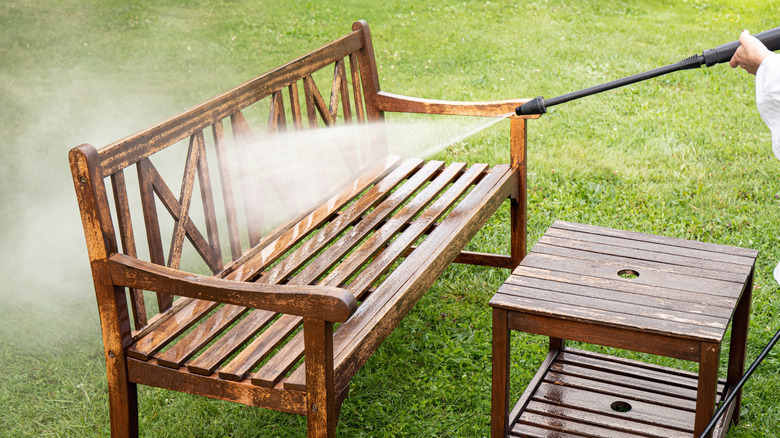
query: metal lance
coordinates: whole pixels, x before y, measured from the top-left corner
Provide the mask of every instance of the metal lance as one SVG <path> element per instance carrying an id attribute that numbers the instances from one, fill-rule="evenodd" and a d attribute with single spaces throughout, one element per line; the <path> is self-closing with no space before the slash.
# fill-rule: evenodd
<path id="1" fill-rule="evenodd" d="M 712 49 L 704 50 L 702 54 L 697 54 L 684 59 L 676 63 L 644 72 L 574 92 L 548 99 L 539 96 L 516 108 L 516 115 L 545 114 L 548 107 L 638 82 L 681 70 L 694 69 L 703 66 L 710 67 L 717 64 L 729 61 L 741 43 L 737 40 L 716 47 Z M 780 50 L 780 27 L 754 35 L 771 51 Z"/>

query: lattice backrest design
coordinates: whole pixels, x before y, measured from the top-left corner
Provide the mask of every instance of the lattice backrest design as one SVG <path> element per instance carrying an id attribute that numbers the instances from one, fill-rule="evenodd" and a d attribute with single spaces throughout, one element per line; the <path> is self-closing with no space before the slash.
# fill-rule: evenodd
<path id="1" fill-rule="evenodd" d="M 361 69 L 374 76 L 373 55 L 364 49 L 367 29 L 358 30 L 297 60 L 263 75 L 157 125 L 98 150 L 102 178 L 110 180 L 112 211 L 111 225 L 102 225 L 104 238 L 113 237 L 114 241 L 104 243 L 109 253 L 115 248 L 129 255 L 173 268 L 180 269 L 184 252 L 194 250 L 212 273 L 218 273 L 261 242 L 269 224 L 264 223 L 267 193 L 274 193 L 282 208 L 299 217 L 303 211 L 289 192 L 297 188 L 283 185 L 260 188 L 254 180 L 251 163 L 263 160 L 262 150 L 257 150 L 258 141 L 264 137 L 325 126 L 360 123 L 381 119 L 381 114 L 366 108 L 365 83 L 375 93 L 375 78 L 361 77 Z M 167 174 L 160 167 L 157 152 L 186 150 L 181 182 Z M 145 301 L 143 291 L 129 290 L 128 294 L 136 330 L 147 325 L 150 307 Z M 172 307 L 173 297 L 157 294 L 157 307 L 160 312 Z M 342 158 L 346 167 L 355 170 L 361 166 L 353 153 L 343 153 Z M 383 153 L 383 145 L 359 144 L 371 150 L 362 154 L 377 157 Z M 265 124 L 262 135 L 251 127 Z M 267 123 L 257 120 L 267 115 Z M 143 231 L 138 228 L 143 218 Z M 161 204 L 167 213 L 157 208 Z"/>

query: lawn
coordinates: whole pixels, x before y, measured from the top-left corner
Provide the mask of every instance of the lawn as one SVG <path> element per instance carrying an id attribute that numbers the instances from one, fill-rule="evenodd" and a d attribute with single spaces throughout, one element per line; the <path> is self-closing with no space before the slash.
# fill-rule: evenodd
<path id="1" fill-rule="evenodd" d="M 778 5 L 762 0 L 663 0 L 409 1 L 217 1 L 179 2 L 96 0 L 47 2 L 6 0 L 0 3 L 0 244 L 0 436 L 109 436 L 105 371 L 99 322 L 75 197 L 71 187 L 66 151 L 82 142 L 104 145 L 186 108 L 348 32 L 353 21 L 365 18 L 371 25 L 382 90 L 435 99 L 482 100 L 558 95 L 673 62 L 734 39 L 744 27 L 754 32 L 777 27 Z M 541 119 L 529 122 L 529 239 L 532 244 L 557 219 L 759 249 L 747 358 L 751 362 L 780 326 L 780 289 L 770 273 L 780 257 L 780 162 L 772 156 L 769 132 L 755 108 L 753 77 L 724 65 L 682 72 L 555 107 Z M 455 266 L 447 271 L 354 379 L 336 432 L 341 436 L 489 436 L 491 315 L 486 303 L 509 271 Z M 305 418 L 145 387 L 138 390 L 142 436 L 290 437 L 305 436 Z M 772 437 L 780 434 L 780 352 L 773 352 L 746 386 L 742 421 L 728 437 Z M 498 163 L 508 160 L 508 124 L 505 120 L 436 154 L 441 160 Z M 518 396 L 544 356 L 545 340 L 536 336 L 514 336 L 513 389 Z M 502 209 L 470 246 L 481 251 L 507 251 L 508 209 Z M 694 364 L 652 359 L 695 369 Z"/>

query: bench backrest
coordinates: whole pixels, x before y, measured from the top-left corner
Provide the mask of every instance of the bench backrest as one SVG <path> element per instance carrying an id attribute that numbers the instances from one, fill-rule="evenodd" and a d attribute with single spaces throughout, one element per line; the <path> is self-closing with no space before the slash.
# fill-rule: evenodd
<path id="1" fill-rule="evenodd" d="M 130 313 L 136 332 L 148 324 L 154 307 L 161 313 L 172 306 L 172 297 L 158 293 L 155 305 L 146 302 L 143 291 L 113 287 L 107 267 L 108 256 L 119 251 L 135 257 L 148 257 L 150 262 L 179 269 L 187 240 L 213 273 L 223 272 L 226 266 L 244 256 L 250 248 L 258 246 L 264 240 L 263 206 L 251 192 L 252 184 L 242 179 L 251 178 L 251 170 L 241 167 L 256 158 L 250 148 L 256 138 L 246 112 L 268 114 L 268 124 L 262 127 L 269 134 L 347 123 L 362 123 L 381 120 L 384 116 L 374 106 L 372 97 L 379 89 L 369 30 L 365 22 L 356 22 L 351 33 L 285 65 L 268 72 L 165 121 L 97 150 L 89 144 L 71 150 L 70 161 L 82 217 L 104 331 L 111 325 L 118 326 L 125 337 L 130 335 Z M 164 173 L 153 164 L 152 156 L 169 148 L 186 156 L 182 181 L 169 186 L 163 177 Z M 246 220 L 247 232 L 240 231 L 237 216 L 243 215 L 254 220 Z M 319 88 L 313 77 L 327 75 L 324 86 Z M 384 152 L 374 143 L 369 153 L 378 156 Z M 224 249 L 220 239 L 226 232 L 228 236 Z M 241 207 L 236 199 L 251 200 Z M 163 212 L 157 208 L 158 201 L 165 207 Z M 137 227 L 142 217 L 144 229 Z M 110 181 L 111 196 L 106 190 Z M 239 167 L 234 174 L 231 165 Z"/>

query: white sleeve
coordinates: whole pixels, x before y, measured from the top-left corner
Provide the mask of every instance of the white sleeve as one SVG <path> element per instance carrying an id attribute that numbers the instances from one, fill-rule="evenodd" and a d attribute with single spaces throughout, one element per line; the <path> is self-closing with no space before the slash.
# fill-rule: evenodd
<path id="1" fill-rule="evenodd" d="M 756 73 L 756 101 L 759 112 L 761 116 L 772 132 L 772 143 L 773 151 L 777 158 L 780 159 L 780 54 L 772 53 L 762 62 Z"/>

